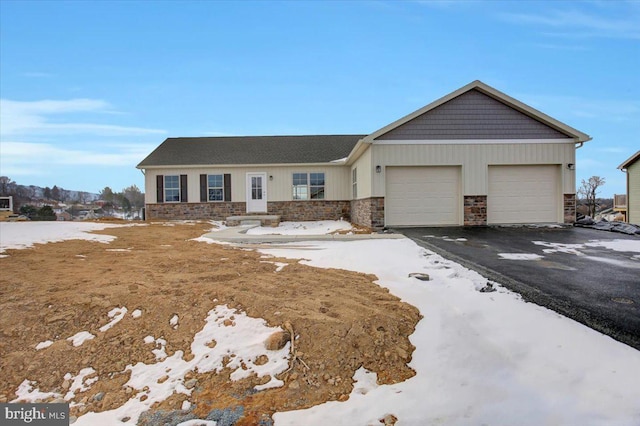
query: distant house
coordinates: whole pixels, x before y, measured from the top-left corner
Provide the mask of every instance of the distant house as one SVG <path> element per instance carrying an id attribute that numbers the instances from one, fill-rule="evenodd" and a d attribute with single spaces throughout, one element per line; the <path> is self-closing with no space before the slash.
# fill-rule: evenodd
<path id="1" fill-rule="evenodd" d="M 73 219 L 72 215 L 68 212 L 64 211 L 60 212 L 56 212 L 57 221 L 72 221 Z"/>
<path id="2" fill-rule="evenodd" d="M 145 172 L 146 219 L 168 218 L 225 220 L 226 216 L 265 213 L 279 215 L 285 220 L 316 220 L 349 217 L 353 223 L 377 229 L 395 226 L 479 225 L 521 223 L 572 223 L 575 219 L 575 149 L 592 138 L 479 81 L 475 81 L 370 134 L 352 135 L 275 136 L 168 138 L 137 166 Z"/>
<path id="3" fill-rule="evenodd" d="M 627 187 L 626 206 L 627 208 L 626 221 L 630 223 L 640 224 L 640 151 L 637 152 L 621 164 L 618 168 L 627 174 Z"/>

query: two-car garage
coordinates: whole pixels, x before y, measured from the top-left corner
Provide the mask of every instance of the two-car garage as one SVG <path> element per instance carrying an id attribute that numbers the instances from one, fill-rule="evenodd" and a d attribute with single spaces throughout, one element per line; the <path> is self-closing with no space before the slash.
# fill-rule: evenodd
<path id="1" fill-rule="evenodd" d="M 394 166 L 385 168 L 385 226 L 454 226 L 463 224 L 462 211 L 463 205 L 462 182 L 462 166 Z M 559 165 L 488 165 L 486 177 L 488 189 L 486 211 L 488 224 L 545 223 L 555 223 L 560 221 L 560 206 Z"/>

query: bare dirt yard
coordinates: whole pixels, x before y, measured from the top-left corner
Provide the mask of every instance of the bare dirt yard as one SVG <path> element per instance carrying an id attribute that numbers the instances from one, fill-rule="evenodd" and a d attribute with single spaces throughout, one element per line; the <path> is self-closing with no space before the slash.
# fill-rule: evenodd
<path id="1" fill-rule="evenodd" d="M 189 372 L 186 377 L 193 387 L 190 413 L 204 419 L 211 411 L 243 407 L 237 425 L 270 424 L 272 413 L 309 407 L 326 401 L 347 399 L 353 387 L 352 376 L 360 366 L 377 373 L 379 384 L 397 383 L 413 376 L 415 372 L 407 366 L 414 348 L 408 340 L 420 318 L 419 311 L 372 282 L 377 277 L 343 270 L 313 268 L 288 259 L 269 258 L 269 262 L 281 262 L 289 264 L 276 273 L 277 264 L 266 262 L 260 253 L 236 247 L 191 241 L 211 229 L 210 223 L 156 223 L 147 225 L 112 228 L 97 232 L 118 237 L 109 244 L 79 240 L 45 244 L 22 250 L 7 250 L 8 257 L 0 259 L 0 403 L 16 399 L 16 390 L 25 379 L 33 381 L 41 392 L 66 393 L 71 384 L 64 374 L 92 366 L 96 380 L 87 391 L 78 391 L 70 401 L 79 404 L 71 408 L 72 416 L 118 408 L 139 391 L 123 386 L 130 378 L 126 367 L 140 362 L 153 365 L 157 359 L 143 339 L 150 335 L 165 338 L 168 357 L 181 349 L 186 360 L 193 356 L 190 348 L 195 334 L 203 328 L 208 311 L 219 305 L 227 305 L 254 318 L 262 318 L 271 326 L 291 325 L 296 336 L 295 349 L 300 361 L 290 363 L 291 369 L 276 377 L 284 381 L 284 386 L 256 392 L 253 387 L 265 381 L 256 376 L 232 382 L 229 368 L 217 373 Z M 119 307 L 142 311 L 139 319 L 127 314 L 114 328 L 101 332 L 99 328 L 109 322 L 108 312 Z M 180 410 L 187 395 L 176 393 L 150 410 L 163 413 Z M 76 347 L 65 338 L 85 330 L 96 336 Z M 49 340 L 55 342 L 45 349 L 36 350 L 37 344 Z M 173 327 L 169 322 L 174 315 L 179 316 L 179 327 Z"/>

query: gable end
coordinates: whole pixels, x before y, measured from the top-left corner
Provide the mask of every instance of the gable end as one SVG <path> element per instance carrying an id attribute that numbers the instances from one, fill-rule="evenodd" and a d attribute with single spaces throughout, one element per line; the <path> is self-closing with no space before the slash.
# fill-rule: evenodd
<path id="1" fill-rule="evenodd" d="M 376 138 L 376 140 L 444 140 L 467 139 L 557 139 L 564 138 L 571 139 L 570 136 L 551 127 L 476 89 L 472 89 L 424 113 Z"/>

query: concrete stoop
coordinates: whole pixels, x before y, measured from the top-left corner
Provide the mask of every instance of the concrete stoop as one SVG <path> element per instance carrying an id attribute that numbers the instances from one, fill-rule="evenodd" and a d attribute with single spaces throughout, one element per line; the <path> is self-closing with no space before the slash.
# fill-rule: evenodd
<path id="1" fill-rule="evenodd" d="M 228 227 L 241 226 L 266 226 L 275 227 L 279 226 L 281 219 L 281 215 L 243 215 L 241 216 L 231 216 L 226 218 L 226 224 Z"/>

